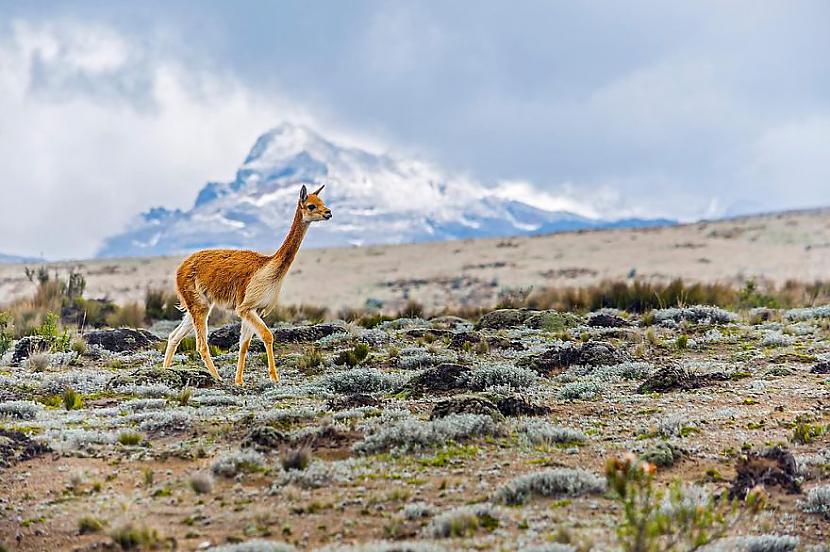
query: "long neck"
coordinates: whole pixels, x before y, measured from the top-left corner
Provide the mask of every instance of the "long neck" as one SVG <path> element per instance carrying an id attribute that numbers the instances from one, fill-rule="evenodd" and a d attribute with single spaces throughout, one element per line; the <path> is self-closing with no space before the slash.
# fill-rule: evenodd
<path id="1" fill-rule="evenodd" d="M 282 245 L 272 257 L 271 262 L 276 264 L 276 269 L 277 275 L 282 276 L 287 273 L 299 249 L 310 223 L 303 221 L 301 211 L 298 206 L 296 211 L 289 231 Z"/>

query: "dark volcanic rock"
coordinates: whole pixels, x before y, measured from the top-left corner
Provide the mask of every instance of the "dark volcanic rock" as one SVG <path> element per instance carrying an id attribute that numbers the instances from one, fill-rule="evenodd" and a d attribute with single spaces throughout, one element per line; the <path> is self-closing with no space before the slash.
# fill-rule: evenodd
<path id="1" fill-rule="evenodd" d="M 637 389 L 637 393 L 666 392 L 676 390 L 689 390 L 696 389 L 713 384 L 719 381 L 725 381 L 729 379 L 727 375 L 720 372 L 705 374 L 694 374 L 681 367 L 673 365 L 669 365 L 659 369 L 645 380 Z"/>
<path id="2" fill-rule="evenodd" d="M 811 373 L 820 374 L 830 374 L 830 361 L 821 361 L 813 366 L 810 371 Z"/>
<path id="3" fill-rule="evenodd" d="M 375 407 L 379 406 L 381 403 L 378 399 L 366 394 L 356 393 L 345 397 L 329 401 L 328 405 L 331 410 L 347 410 L 357 408 L 370 406 Z"/>
<path id="4" fill-rule="evenodd" d="M 543 375 L 549 375 L 558 374 L 571 365 L 593 366 L 601 366 L 618 364 L 630 360 L 629 355 L 625 352 L 617 349 L 611 344 L 600 341 L 590 341 L 586 343 L 555 346 L 536 356 L 524 359 L 519 363 L 528 367 Z"/>
<path id="5" fill-rule="evenodd" d="M 485 339 L 478 332 L 472 331 L 460 331 L 452 334 L 449 343 L 449 347 L 455 349 L 462 349 L 466 343 L 473 345 L 478 344 Z"/>
<path id="6" fill-rule="evenodd" d="M 766 488 L 777 486 L 789 493 L 800 493 L 801 489 L 798 476 L 797 463 L 791 452 L 779 447 L 774 447 L 761 452 L 751 452 L 736 461 L 736 476 L 729 490 L 729 498 L 744 499 L 748 491 L 758 485 L 762 485 Z"/>
<path id="7" fill-rule="evenodd" d="M 154 348 L 156 343 L 163 341 L 148 330 L 127 328 L 116 328 L 118 329 L 97 330 L 86 333 L 84 337 L 88 344 L 100 347 L 111 352 L 122 352 L 135 351 Z"/>
<path id="8" fill-rule="evenodd" d="M 590 316 L 586 324 L 591 327 L 617 328 L 630 326 L 630 323 L 624 319 L 618 316 L 600 313 Z"/>
<path id="9" fill-rule="evenodd" d="M 48 340 L 39 336 L 26 336 L 17 341 L 12 358 L 11 364 L 16 366 L 23 360 L 34 354 L 49 351 L 50 345 Z"/>
<path id="10" fill-rule="evenodd" d="M 312 342 L 335 333 L 347 331 L 346 323 L 339 321 L 333 321 L 314 325 L 294 326 L 282 326 L 271 329 L 276 343 L 293 342 Z M 241 324 L 237 322 L 219 328 L 209 333 L 208 343 L 221 349 L 228 350 L 238 346 Z M 254 339 L 251 346 L 251 350 L 263 350 L 259 339 Z"/>
<path id="11" fill-rule="evenodd" d="M 111 389 L 124 386 L 135 385 L 164 384 L 172 388 L 181 388 L 186 386 L 195 387 L 211 387 L 217 383 L 207 370 L 175 367 L 168 368 L 154 367 L 144 367 L 122 374 L 116 375 L 108 382 L 107 387 Z"/>
<path id="12" fill-rule="evenodd" d="M 283 433 L 272 427 L 268 426 L 259 426 L 253 428 L 245 437 L 240 445 L 244 448 L 253 448 L 263 451 L 272 449 L 276 449 L 289 442 L 289 440 Z"/>
<path id="13" fill-rule="evenodd" d="M 529 402 L 522 398 L 518 397 L 505 397 L 500 399 L 495 403 L 498 409 L 503 415 L 508 417 L 531 416 L 543 416 L 551 413 L 551 409 L 547 406 L 537 405 Z"/>
<path id="14" fill-rule="evenodd" d="M 450 363 L 444 363 L 425 371 L 409 380 L 399 391 L 406 391 L 417 397 L 425 394 L 434 393 L 445 393 L 462 389 L 464 388 L 463 381 L 463 376 L 471 369 L 462 365 Z"/>
<path id="15" fill-rule="evenodd" d="M 496 421 L 503 421 L 504 417 L 495 404 L 489 400 L 481 397 L 471 396 L 460 396 L 444 400 L 435 404 L 430 415 L 430 420 L 442 418 L 452 414 L 471 414 L 486 415 L 492 418 Z"/>
<path id="16" fill-rule="evenodd" d="M 52 451 L 47 445 L 34 441 L 24 434 L 18 431 L 9 431 L 4 429 L 0 429 L 0 468 L 8 468 L 20 462 L 32 459 Z"/>

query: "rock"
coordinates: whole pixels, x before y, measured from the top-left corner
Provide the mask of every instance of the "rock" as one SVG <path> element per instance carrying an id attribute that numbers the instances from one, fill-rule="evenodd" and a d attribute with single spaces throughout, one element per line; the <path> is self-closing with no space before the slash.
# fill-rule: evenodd
<path id="1" fill-rule="evenodd" d="M 670 365 L 659 369 L 645 380 L 637 389 L 637 393 L 664 392 L 676 390 L 689 390 L 696 389 L 713 384 L 718 381 L 725 381 L 729 379 L 727 375 L 720 372 L 705 374 L 692 374 L 685 369 L 675 365 Z"/>
<path id="2" fill-rule="evenodd" d="M 85 334 L 84 338 L 89 345 L 97 346 L 111 352 L 123 352 L 136 351 L 155 348 L 156 343 L 163 341 L 150 332 L 143 329 L 121 328 L 116 329 L 100 330 L 91 331 Z"/>
<path id="3" fill-rule="evenodd" d="M 50 351 L 50 344 L 47 339 L 39 336 L 25 336 L 16 342 L 11 362 L 11 364 L 15 366 L 33 354 Z"/>
<path id="4" fill-rule="evenodd" d="M 405 337 L 414 339 L 421 338 L 428 336 L 433 339 L 438 339 L 451 336 L 453 332 L 447 329 L 425 328 L 412 328 L 401 331 L 401 335 Z"/>
<path id="5" fill-rule="evenodd" d="M 269 426 L 259 426 L 253 428 L 245 437 L 240 445 L 244 448 L 252 448 L 263 451 L 276 449 L 289 442 L 289 440 L 281 431 Z"/>
<path id="6" fill-rule="evenodd" d="M 477 332 L 473 331 L 459 331 L 461 332 L 456 332 L 451 335 L 449 343 L 449 347 L 455 349 L 463 349 L 466 343 L 473 345 L 478 344 L 485 339 Z"/>
<path id="7" fill-rule="evenodd" d="M 551 409 L 546 406 L 533 404 L 520 397 L 504 397 L 495 402 L 499 411 L 502 415 L 510 417 L 529 416 L 544 416 L 551 413 Z"/>
<path id="8" fill-rule="evenodd" d="M 534 357 L 523 359 L 519 364 L 530 368 L 543 375 L 552 375 L 560 373 L 568 367 L 573 365 L 592 366 L 601 366 L 618 364 L 630 360 L 629 354 L 617 349 L 611 344 L 600 341 L 590 341 L 586 343 L 576 344 L 557 345 Z"/>
<path id="9" fill-rule="evenodd" d="M 46 445 L 33 440 L 21 432 L 0 429 L 0 468 L 7 468 L 12 466 L 19 462 L 26 461 L 47 453 L 52 450 Z"/>
<path id="10" fill-rule="evenodd" d="M 430 415 L 430 420 L 442 418 L 452 414 L 472 414 L 485 415 L 489 416 L 498 422 L 504 421 L 504 417 L 495 404 L 489 400 L 481 397 L 471 396 L 460 396 L 444 400 L 435 404 Z"/>
<path id="11" fill-rule="evenodd" d="M 602 313 L 597 313 L 592 315 L 588 318 L 587 325 L 591 327 L 616 328 L 631 326 L 631 324 L 627 321 L 619 316 Z"/>
<path id="12" fill-rule="evenodd" d="M 345 397 L 329 401 L 328 405 L 331 410 L 347 410 L 357 408 L 370 406 L 375 407 L 379 406 L 381 403 L 378 399 L 366 394 L 356 393 Z"/>
<path id="13" fill-rule="evenodd" d="M 580 317 L 572 313 L 560 312 L 553 310 L 547 310 L 543 311 L 535 311 L 524 320 L 524 325 L 532 329 L 540 329 L 552 332 L 560 332 L 578 325 L 581 323 Z"/>
<path id="14" fill-rule="evenodd" d="M 811 368 L 810 372 L 816 374 L 830 374 L 830 361 L 821 361 L 816 364 Z"/>
<path id="15" fill-rule="evenodd" d="M 471 369 L 462 365 L 450 363 L 444 363 L 427 370 L 409 380 L 399 391 L 405 391 L 416 397 L 429 393 L 444 393 L 464 388 L 463 381 L 463 376 Z"/>
<path id="16" fill-rule="evenodd" d="M 525 309 L 499 309 L 483 314 L 475 326 L 475 330 L 484 329 L 489 329 L 494 330 L 521 326 L 535 312 Z"/>
<path id="17" fill-rule="evenodd" d="M 473 325 L 469 320 L 455 316 L 444 315 L 432 318 L 429 320 L 432 326 L 437 329 L 460 330 L 471 328 Z"/>
<path id="18" fill-rule="evenodd" d="M 801 492 L 797 463 L 791 452 L 778 446 L 759 452 L 749 452 L 746 456 L 738 458 L 736 462 L 736 476 L 729 490 L 729 498 L 743 500 L 746 496 L 747 492 L 756 486 L 761 485 L 766 488 L 777 486 L 788 493 L 795 494 Z"/>
<path id="19" fill-rule="evenodd" d="M 349 331 L 345 322 L 335 321 L 312 325 L 294 326 L 282 326 L 271 329 L 276 343 L 295 342 L 311 342 L 336 333 Z M 219 328 L 209 333 L 208 343 L 221 349 L 228 350 L 238 346 L 241 325 L 237 322 Z M 264 350 L 259 339 L 255 337 L 251 345 L 252 350 Z"/>
<path id="20" fill-rule="evenodd" d="M 217 383 L 207 370 L 176 367 L 165 368 L 149 366 L 139 368 L 123 374 L 116 375 L 108 382 L 107 387 L 111 389 L 132 385 L 139 385 L 164 384 L 172 388 L 195 387 L 212 387 Z"/>

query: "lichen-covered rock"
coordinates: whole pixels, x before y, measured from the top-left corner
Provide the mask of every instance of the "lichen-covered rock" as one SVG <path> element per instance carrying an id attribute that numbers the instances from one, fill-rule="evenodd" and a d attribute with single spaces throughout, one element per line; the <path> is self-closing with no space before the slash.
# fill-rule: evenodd
<path id="1" fill-rule="evenodd" d="M 8 468 L 19 462 L 25 461 L 50 452 L 51 450 L 47 445 L 33 440 L 24 434 L 18 431 L 9 431 L 4 429 L 0 429 L 0 468 Z"/>
<path id="2" fill-rule="evenodd" d="M 515 327 L 523 325 L 527 319 L 536 312 L 525 309 L 498 309 L 484 314 L 475 325 L 475 329 L 489 329 L 494 330 Z"/>
<path id="3" fill-rule="evenodd" d="M 676 390 L 689 390 L 696 389 L 713 384 L 719 381 L 725 381 L 729 379 L 726 374 L 719 372 L 704 374 L 694 374 L 679 366 L 673 365 L 668 365 L 658 370 L 648 377 L 637 389 L 637 393 L 664 392 Z"/>
<path id="4" fill-rule="evenodd" d="M 462 349 L 466 346 L 476 345 L 484 340 L 483 336 L 477 332 L 473 331 L 458 331 L 460 332 L 455 332 L 450 336 L 449 347 L 455 349 Z"/>
<path id="5" fill-rule="evenodd" d="M 99 330 L 91 331 L 84 335 L 84 338 L 89 345 L 97 346 L 111 352 L 128 352 L 154 348 L 156 344 L 162 340 L 155 335 L 148 331 L 143 329 L 120 328 L 115 329 Z"/>
<path id="6" fill-rule="evenodd" d="M 543 375 L 551 375 L 560 373 L 570 366 L 576 365 L 589 366 L 606 366 L 618 364 L 629 361 L 630 357 L 627 353 L 616 348 L 609 343 L 600 341 L 590 341 L 585 343 L 558 345 L 551 348 L 537 356 L 522 359 L 520 365 L 526 366 Z"/>
<path id="7" fill-rule="evenodd" d="M 430 420 L 443 418 L 452 414 L 472 414 L 485 415 L 489 416 L 498 422 L 504 421 L 504 417 L 495 404 L 491 401 L 482 397 L 470 396 L 461 396 L 444 400 L 435 404 L 430 415 Z"/>
<path id="8" fill-rule="evenodd" d="M 257 450 L 267 450 L 276 449 L 289 442 L 289 439 L 280 431 L 272 427 L 263 425 L 263 426 L 254 427 L 244 438 L 241 445 L 244 448 L 253 448 Z"/>
<path id="9" fill-rule="evenodd" d="M 39 336 L 25 336 L 16 342 L 11 362 L 11 364 L 16 366 L 22 361 L 28 358 L 30 355 L 43 352 L 48 352 L 50 348 L 49 340 Z"/>
<path id="10" fill-rule="evenodd" d="M 830 361 L 821 361 L 816 364 L 811 368 L 810 372 L 816 374 L 830 374 Z"/>
<path id="11" fill-rule="evenodd" d="M 588 318 L 587 325 L 591 327 L 614 328 L 626 327 L 631 325 L 628 321 L 618 316 L 605 313 L 595 313 Z"/>
<path id="12" fill-rule="evenodd" d="M 739 457 L 736 462 L 736 476 L 729 490 L 729 498 L 741 500 L 745 498 L 748 491 L 760 484 L 766 488 L 777 486 L 789 493 L 801 493 L 797 462 L 791 452 L 778 446 L 759 452 L 750 452 L 745 456 Z"/>
<path id="13" fill-rule="evenodd" d="M 279 343 L 290 342 L 312 342 L 336 333 L 348 331 L 348 326 L 343 321 L 335 321 L 318 324 L 294 326 L 281 326 L 271 329 L 275 342 Z M 208 338 L 208 343 L 221 349 L 228 350 L 238 346 L 241 328 L 240 322 L 235 322 L 227 325 L 210 332 Z M 261 342 L 257 339 L 253 339 L 251 347 L 252 350 L 262 350 Z"/>
<path id="14" fill-rule="evenodd" d="M 572 313 L 555 311 L 556 310 L 546 310 L 542 311 L 534 311 L 524 320 L 524 325 L 532 329 L 539 329 L 554 332 L 562 331 L 579 325 L 582 321 L 580 317 Z"/>
<path id="15" fill-rule="evenodd" d="M 112 389 L 134 385 L 164 384 L 171 388 L 194 387 L 212 387 L 217 383 L 208 371 L 201 369 L 192 369 L 174 366 L 169 368 L 154 367 L 142 367 L 132 371 L 114 376 L 107 384 L 107 388 Z"/>
<path id="16" fill-rule="evenodd" d="M 550 414 L 552 410 L 546 406 L 533 404 L 521 397 L 517 396 L 511 397 L 504 397 L 496 401 L 496 406 L 501 414 L 508 417 L 537 416 L 544 416 Z"/>
<path id="17" fill-rule="evenodd" d="M 445 393 L 466 388 L 464 376 L 470 371 L 469 367 L 457 364 L 449 363 L 444 363 L 425 371 L 409 380 L 399 391 L 407 392 L 416 397 L 432 393 Z"/>

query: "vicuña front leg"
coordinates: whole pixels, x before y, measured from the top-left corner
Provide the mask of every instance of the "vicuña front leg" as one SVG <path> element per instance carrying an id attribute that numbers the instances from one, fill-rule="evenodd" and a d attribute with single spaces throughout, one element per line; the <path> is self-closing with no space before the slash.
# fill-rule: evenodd
<path id="1" fill-rule="evenodd" d="M 239 342 L 240 346 L 239 357 L 237 369 L 235 377 L 235 384 L 241 386 L 243 383 L 243 374 L 246 361 L 246 357 L 254 331 L 251 325 L 247 322 L 243 320 L 241 324 L 240 333 L 240 338 Z"/>
<path id="2" fill-rule="evenodd" d="M 253 311 L 250 310 L 238 312 L 239 316 L 245 321 L 249 323 L 257 334 L 262 340 L 265 346 L 268 362 L 269 376 L 271 381 L 275 383 L 279 381 L 279 375 L 276 369 L 273 350 L 273 336 L 270 330 L 257 313 Z"/>

